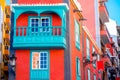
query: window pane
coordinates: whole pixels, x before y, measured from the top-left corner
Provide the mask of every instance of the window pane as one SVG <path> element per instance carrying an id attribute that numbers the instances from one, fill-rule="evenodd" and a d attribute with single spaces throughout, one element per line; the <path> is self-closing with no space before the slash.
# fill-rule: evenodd
<path id="1" fill-rule="evenodd" d="M 48 63 L 46 62 L 48 61 L 44 61 L 44 64 Z"/>
<path id="2" fill-rule="evenodd" d="M 41 55 L 41 60 L 43 60 L 43 57 Z"/>
<path id="3" fill-rule="evenodd" d="M 47 69 L 48 63 L 47 64 L 48 60 L 48 53 L 46 52 L 40 52 L 41 56 L 40 57 L 41 62 L 40 60 L 40 69 Z"/>
<path id="4" fill-rule="evenodd" d="M 38 22 L 38 19 L 35 19 L 35 22 Z"/>
<path id="5" fill-rule="evenodd" d="M 80 77 L 80 61 L 81 60 L 77 59 L 77 69 L 78 67 L 77 72 Z"/>
<path id="6" fill-rule="evenodd" d="M 45 22 L 45 19 L 42 19 L 42 23 Z"/>
<path id="7" fill-rule="evenodd" d="M 46 26 L 49 26 L 49 23 L 46 23 Z"/>
<path id="8" fill-rule="evenodd" d="M 41 58 L 44 54 L 45 53 L 41 53 Z"/>
<path id="9" fill-rule="evenodd" d="M 44 68 L 47 68 L 46 64 L 45 66 L 44 64 Z"/>
<path id="10" fill-rule="evenodd" d="M 42 26 L 45 26 L 45 23 L 42 23 Z"/>
<path id="11" fill-rule="evenodd" d="M 49 28 L 45 28 L 47 29 L 48 32 L 49 30 Z"/>
<path id="12" fill-rule="evenodd" d="M 41 61 L 41 65 L 43 65 L 43 61 Z"/>
<path id="13" fill-rule="evenodd" d="M 37 28 L 38 24 L 37 22 L 35 26 L 36 26 Z"/>
<path id="14" fill-rule="evenodd" d="M 87 52 L 86 50 L 87 56 L 87 58 L 90 59 L 90 47 L 89 40 L 90 39 L 86 38 L 86 48 Z"/>
<path id="15" fill-rule="evenodd" d="M 38 18 L 31 18 L 31 20 L 30 24 L 32 28 L 32 32 L 38 32 L 38 28 L 39 24 L 38 26 L 39 22 L 38 24 L 39 20 Z"/>
<path id="16" fill-rule="evenodd" d="M 44 52 L 44 56 L 47 56 L 46 52 L 45 54 Z"/>
<path id="17" fill-rule="evenodd" d="M 43 68 L 43 64 L 41 64 L 40 68 L 42 69 Z"/>
<path id="18" fill-rule="evenodd" d="M 39 53 L 37 52 L 33 52 L 32 55 L 32 69 L 39 69 Z"/>
<path id="19" fill-rule="evenodd" d="M 34 22 L 34 19 L 31 19 L 32 22 Z"/>
<path id="20" fill-rule="evenodd" d="M 49 31 L 49 27 L 47 26 L 50 26 L 50 18 L 48 17 L 41 17 L 41 26 L 45 28 L 41 29 L 44 31 Z"/>
<path id="21" fill-rule="evenodd" d="M 47 29 L 43 28 L 43 32 L 44 31 Z"/>
<path id="22" fill-rule="evenodd" d="M 76 42 L 76 46 L 79 50 L 80 48 L 80 34 L 79 30 L 80 32 L 79 28 L 80 28 L 79 24 L 75 18 L 74 22 L 75 28 L 75 42 L 76 40 L 75 44 Z"/>
<path id="23" fill-rule="evenodd" d="M 48 59 L 46 58 L 48 57 L 44 57 L 44 60 Z"/>
<path id="24" fill-rule="evenodd" d="M 35 32 L 38 32 L 38 28 L 37 29 L 36 27 Z"/>
<path id="25" fill-rule="evenodd" d="M 34 26 L 33 22 L 31 26 Z"/>
<path id="26" fill-rule="evenodd" d="M 49 22 L 49 20 L 50 19 L 46 18 L 46 22 Z"/>

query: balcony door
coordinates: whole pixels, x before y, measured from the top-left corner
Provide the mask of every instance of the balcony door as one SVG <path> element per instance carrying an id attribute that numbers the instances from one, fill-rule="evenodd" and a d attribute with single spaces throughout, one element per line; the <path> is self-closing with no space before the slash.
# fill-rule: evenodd
<path id="1" fill-rule="evenodd" d="M 41 17 L 41 27 L 42 27 L 41 31 L 48 32 L 50 31 L 50 18 L 48 17 Z"/>
<path id="2" fill-rule="evenodd" d="M 32 17 L 30 18 L 30 22 L 31 32 L 34 33 L 40 32 L 44 33 L 45 32 L 49 32 L 50 30 L 50 17 L 47 17 L 43 16 L 41 17 Z"/>
<path id="3" fill-rule="evenodd" d="M 30 24 L 32 33 L 34 33 L 38 32 L 39 20 L 39 18 L 31 18 L 30 20 Z"/>

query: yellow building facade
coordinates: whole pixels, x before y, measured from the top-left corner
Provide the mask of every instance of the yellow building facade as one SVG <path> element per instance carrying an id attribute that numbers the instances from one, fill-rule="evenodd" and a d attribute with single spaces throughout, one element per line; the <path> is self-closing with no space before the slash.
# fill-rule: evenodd
<path id="1" fill-rule="evenodd" d="M 1 70 L 0 73 L 1 71 L 0 75 L 2 75 L 0 77 L 4 77 L 6 79 L 4 80 L 8 80 L 8 67 L 9 55 L 10 51 L 9 53 L 10 43 L 10 31 L 9 33 L 10 29 L 10 14 L 11 14 L 10 10 L 10 6 L 7 6 L 5 0 L 0 0 L 1 12 L 2 10 L 0 17 L 1 15 L 0 19 L 1 17 L 2 21 L 0 25 L 1 29 L 1 33 L 0 34 L 3 36 L 0 37 L 1 41 L 0 46 L 1 44 L 1 50 L 0 48 L 1 52 L 1 62 L 0 67 L 1 65 Z"/>

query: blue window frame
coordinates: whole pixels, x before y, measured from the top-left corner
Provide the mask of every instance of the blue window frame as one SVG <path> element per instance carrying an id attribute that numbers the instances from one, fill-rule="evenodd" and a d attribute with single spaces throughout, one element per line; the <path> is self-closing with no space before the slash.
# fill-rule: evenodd
<path id="1" fill-rule="evenodd" d="M 80 60 L 77 56 L 76 61 L 76 76 L 77 74 L 76 80 L 81 80 L 81 74 L 80 70 L 81 72 L 80 65 Z"/>
<path id="2" fill-rule="evenodd" d="M 76 19 L 74 19 L 75 31 L 75 40 L 76 42 L 75 43 L 78 50 L 80 50 L 80 28 L 79 24 Z"/>
<path id="3" fill-rule="evenodd" d="M 48 52 L 33 52 L 32 55 L 32 69 L 41 69 L 39 70 L 44 69 L 48 69 Z"/>
<path id="4" fill-rule="evenodd" d="M 51 23 L 50 21 L 50 17 L 43 16 L 39 17 L 34 16 L 36 17 L 34 17 L 30 16 L 30 25 L 32 33 L 37 32 L 38 32 L 39 29 L 41 33 L 42 32 L 46 32 L 50 31 L 50 27 Z"/>
<path id="5" fill-rule="evenodd" d="M 48 67 L 48 53 L 46 52 L 40 52 L 40 69 L 47 69 Z"/>
<path id="6" fill-rule="evenodd" d="M 43 31 L 48 32 L 49 30 L 50 22 L 50 18 L 48 17 L 41 17 L 41 26 L 43 27 L 42 30 Z"/>
<path id="7" fill-rule="evenodd" d="M 30 20 L 30 24 L 32 25 L 30 25 L 32 29 L 32 32 L 38 32 L 39 20 L 39 18 L 31 18 Z"/>

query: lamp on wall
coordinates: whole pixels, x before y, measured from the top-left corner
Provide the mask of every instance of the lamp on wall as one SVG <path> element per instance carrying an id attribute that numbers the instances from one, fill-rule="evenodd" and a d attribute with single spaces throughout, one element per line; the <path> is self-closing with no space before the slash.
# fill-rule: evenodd
<path id="1" fill-rule="evenodd" d="M 108 54 L 107 53 L 103 53 L 102 56 L 103 57 L 107 57 Z"/>
<path id="2" fill-rule="evenodd" d="M 13 53 L 11 57 L 10 55 L 10 65 L 12 66 L 12 70 L 15 71 L 16 61 L 17 58 L 16 58 L 14 54 Z"/>
<path id="3" fill-rule="evenodd" d="M 108 55 L 107 50 L 105 50 L 105 51 L 101 56 L 103 57 L 107 57 Z"/>
<path id="4" fill-rule="evenodd" d="M 82 18 L 79 19 L 79 21 L 86 21 L 87 19 L 82 17 Z"/>
<path id="5" fill-rule="evenodd" d="M 85 57 L 83 57 L 83 64 L 87 65 L 85 64 L 95 63 L 97 59 L 97 53 L 94 51 L 92 54 L 93 61 L 92 59 L 92 61 Z"/>
<path id="6" fill-rule="evenodd" d="M 100 0 L 99 3 L 103 3 L 109 1 L 107 0 Z"/>
<path id="7" fill-rule="evenodd" d="M 74 13 L 77 12 L 82 12 L 82 11 L 78 9 L 74 9 L 73 11 Z"/>

